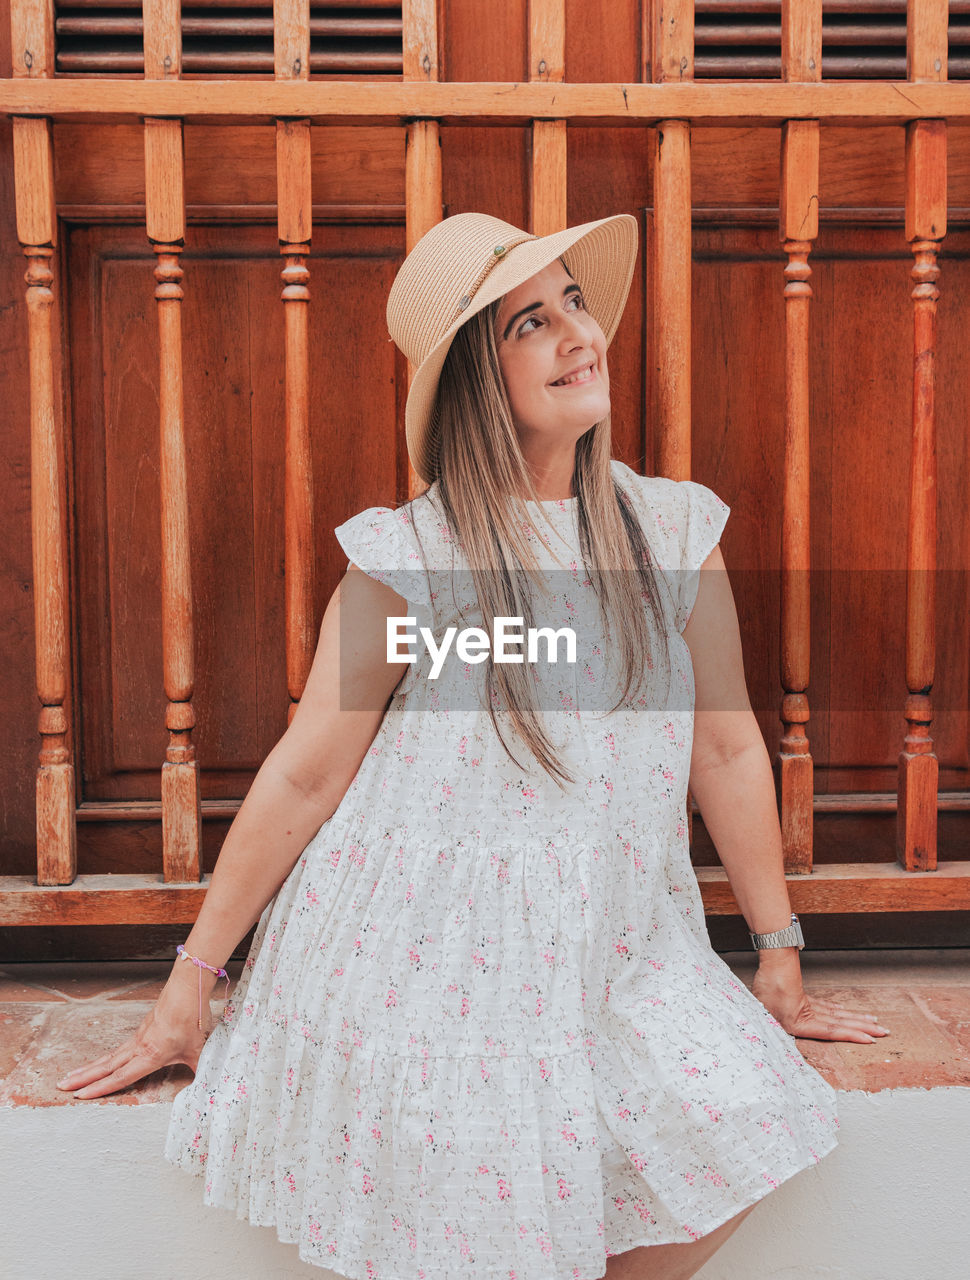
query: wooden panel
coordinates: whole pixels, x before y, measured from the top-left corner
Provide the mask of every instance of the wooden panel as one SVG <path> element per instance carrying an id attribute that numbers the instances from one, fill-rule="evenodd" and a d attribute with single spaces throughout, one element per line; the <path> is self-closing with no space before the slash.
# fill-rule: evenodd
<path id="1" fill-rule="evenodd" d="M 565 0 L 565 58 L 566 78 L 571 83 L 611 83 L 634 84 L 642 79 L 640 50 L 641 40 L 641 5 L 638 0 Z M 643 10 L 650 8 L 644 0 Z"/>
<path id="2" fill-rule="evenodd" d="M 211 126 L 191 126 L 184 129 L 186 200 L 189 210 L 233 205 L 241 219 L 248 208 L 250 218 L 256 211 L 251 206 L 265 206 L 267 219 L 276 222 L 276 157 L 274 121 L 272 127 L 234 126 L 222 129 Z M 312 183 L 317 201 L 327 204 L 400 207 L 404 200 L 404 138 L 401 129 L 365 129 L 361 131 L 338 127 L 314 130 L 311 135 Z M 118 205 L 144 205 L 144 178 L 141 161 L 143 144 L 141 127 L 126 125 L 89 126 L 67 124 L 54 126 L 57 195 L 61 206 Z"/>

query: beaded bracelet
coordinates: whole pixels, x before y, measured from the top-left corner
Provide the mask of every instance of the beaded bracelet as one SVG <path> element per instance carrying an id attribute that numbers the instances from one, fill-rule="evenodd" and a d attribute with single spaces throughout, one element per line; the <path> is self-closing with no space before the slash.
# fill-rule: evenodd
<path id="1" fill-rule="evenodd" d="M 181 958 L 195 964 L 199 969 L 199 1019 L 198 1024 L 200 1031 L 204 1029 L 202 1021 L 202 990 L 201 971 L 203 967 L 218 976 L 226 976 L 227 986 L 227 999 L 229 988 L 229 976 L 224 968 L 214 968 L 203 961 L 190 955 L 185 949 L 184 945 L 179 945 L 176 949 Z"/>

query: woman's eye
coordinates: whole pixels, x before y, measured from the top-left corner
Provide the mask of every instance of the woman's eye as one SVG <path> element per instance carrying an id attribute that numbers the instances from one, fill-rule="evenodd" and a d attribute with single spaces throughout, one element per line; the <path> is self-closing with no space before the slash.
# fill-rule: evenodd
<path id="1" fill-rule="evenodd" d="M 529 316 L 519 328 L 518 333 L 521 334 L 527 332 L 533 331 L 528 329 L 525 327 L 532 324 L 538 324 L 538 318 L 535 316 Z"/>
<path id="2" fill-rule="evenodd" d="M 577 309 L 585 310 L 585 302 L 583 298 L 579 293 L 571 294 L 570 301 L 577 303 Z"/>

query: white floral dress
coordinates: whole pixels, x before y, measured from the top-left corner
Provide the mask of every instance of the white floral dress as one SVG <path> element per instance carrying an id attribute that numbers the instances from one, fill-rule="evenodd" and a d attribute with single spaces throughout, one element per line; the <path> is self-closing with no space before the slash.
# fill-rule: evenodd
<path id="1" fill-rule="evenodd" d="M 528 508 L 555 556 L 530 534 L 557 590 L 535 616 L 579 630 L 577 662 L 548 668 L 558 699 L 545 698 L 544 723 L 576 781 L 563 791 L 508 732 L 518 766 L 509 758 L 485 709 L 457 687 L 485 668 L 455 661 L 441 680 L 430 680 L 424 648 L 397 688 L 372 745 L 335 813 L 312 839 L 261 918 L 240 980 L 202 1052 L 195 1078 L 174 1100 L 164 1158 L 204 1179 L 204 1199 L 297 1244 L 300 1258 L 355 1280 L 597 1280 L 609 1256 L 637 1245 L 696 1240 L 826 1154 L 837 1143 L 836 1095 L 777 1022 L 712 949 L 688 852 L 685 809 L 692 741 L 693 671 L 683 632 L 696 596 L 700 566 L 719 540 L 730 509 L 701 484 L 641 476 L 616 460 L 612 472 L 630 497 L 652 548 L 666 602 L 672 678 L 660 696 L 629 699 L 607 717 L 592 694 L 606 686 L 598 603 L 582 567 L 575 498 Z M 422 568 L 454 564 L 455 542 L 427 497 L 409 509 L 368 508 L 335 530 L 349 559 L 405 596 L 418 626 L 430 616 L 432 582 Z"/>

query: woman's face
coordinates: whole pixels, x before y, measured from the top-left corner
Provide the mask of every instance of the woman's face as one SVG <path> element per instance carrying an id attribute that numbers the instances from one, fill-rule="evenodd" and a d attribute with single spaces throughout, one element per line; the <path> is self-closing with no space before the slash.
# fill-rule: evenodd
<path id="1" fill-rule="evenodd" d="M 605 335 L 585 306 L 580 288 L 558 260 L 501 298 L 497 312 L 495 334 L 499 362 L 517 431 L 526 455 L 556 444 L 573 444 L 589 429 L 608 415 L 610 404 Z"/>

